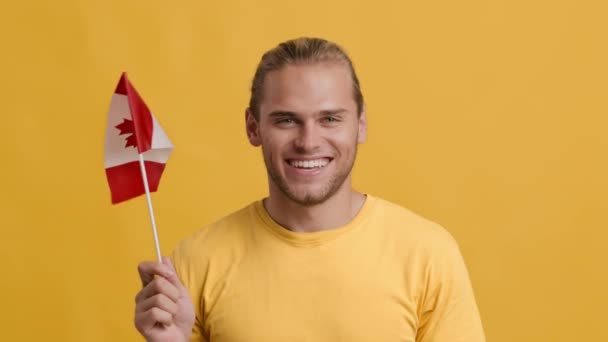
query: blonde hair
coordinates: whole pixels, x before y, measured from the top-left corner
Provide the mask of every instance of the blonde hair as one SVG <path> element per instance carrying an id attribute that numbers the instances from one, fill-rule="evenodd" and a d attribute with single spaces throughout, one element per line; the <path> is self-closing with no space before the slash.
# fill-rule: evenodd
<path id="1" fill-rule="evenodd" d="M 363 109 L 363 97 L 358 79 L 351 60 L 343 49 L 338 45 L 325 39 L 305 37 L 303 37 L 283 42 L 263 55 L 255 73 L 252 83 L 249 107 L 255 118 L 259 120 L 260 115 L 259 111 L 259 107 L 263 97 L 263 88 L 265 77 L 269 72 L 275 71 L 280 69 L 287 65 L 294 65 L 306 63 L 333 62 L 343 63 L 349 68 L 353 84 L 353 93 L 359 116 Z"/>

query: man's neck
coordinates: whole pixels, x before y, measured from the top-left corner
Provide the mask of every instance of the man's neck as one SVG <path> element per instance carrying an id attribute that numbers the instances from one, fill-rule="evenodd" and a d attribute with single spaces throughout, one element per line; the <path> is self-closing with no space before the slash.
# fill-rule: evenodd
<path id="1" fill-rule="evenodd" d="M 264 205 L 270 216 L 278 223 L 282 226 L 294 232 L 313 232 L 327 230 L 340 227 L 349 223 L 357 214 L 362 207 L 366 199 L 364 195 L 352 189 L 350 184 L 343 184 L 344 189 L 341 189 L 323 203 L 312 206 L 304 206 L 293 201 L 285 196 L 283 193 L 271 190 L 268 198 L 264 200 Z"/>

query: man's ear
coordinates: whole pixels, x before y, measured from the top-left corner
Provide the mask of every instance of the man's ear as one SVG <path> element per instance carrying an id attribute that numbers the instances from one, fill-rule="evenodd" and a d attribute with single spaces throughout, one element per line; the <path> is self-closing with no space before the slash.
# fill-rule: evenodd
<path id="1" fill-rule="evenodd" d="M 246 131 L 250 144 L 256 147 L 261 145 L 261 138 L 259 132 L 259 124 L 258 119 L 256 119 L 253 113 L 250 108 L 247 108 L 245 112 Z"/>
<path id="2" fill-rule="evenodd" d="M 364 143 L 367 139 L 367 123 L 366 110 L 365 105 L 364 105 L 361 113 L 358 120 L 358 137 L 357 142 L 360 143 Z"/>

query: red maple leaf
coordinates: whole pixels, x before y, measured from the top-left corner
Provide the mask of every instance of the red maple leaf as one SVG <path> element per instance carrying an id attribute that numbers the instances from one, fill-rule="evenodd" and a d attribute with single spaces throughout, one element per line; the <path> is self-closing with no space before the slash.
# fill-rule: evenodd
<path id="1" fill-rule="evenodd" d="M 135 133 L 134 125 L 132 120 L 124 119 L 123 118 L 123 122 L 114 127 L 120 130 L 119 136 L 120 135 L 130 134 L 125 138 L 126 140 L 125 148 L 127 148 L 131 146 L 136 148 L 137 147 L 137 143 Z"/>

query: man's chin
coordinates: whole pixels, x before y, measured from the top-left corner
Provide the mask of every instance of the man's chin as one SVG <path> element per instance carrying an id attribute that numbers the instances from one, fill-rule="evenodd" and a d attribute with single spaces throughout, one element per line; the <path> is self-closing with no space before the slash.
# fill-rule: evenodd
<path id="1" fill-rule="evenodd" d="M 333 182 L 328 182 L 302 183 L 295 181 L 289 181 L 287 178 L 277 177 L 275 173 L 269 173 L 269 177 L 273 184 L 285 197 L 293 203 L 301 206 L 310 207 L 324 203 L 336 193 L 338 189 Z"/>
<path id="2" fill-rule="evenodd" d="M 311 207 L 324 203 L 328 198 L 325 196 L 307 196 L 299 197 L 291 196 L 290 198 L 291 200 L 299 205 L 306 207 Z"/>
<path id="3" fill-rule="evenodd" d="M 326 191 L 320 190 L 314 191 L 308 190 L 303 190 L 289 189 L 292 190 L 285 193 L 289 199 L 296 203 L 300 205 L 309 207 L 321 204 L 328 200 L 331 194 Z"/>

